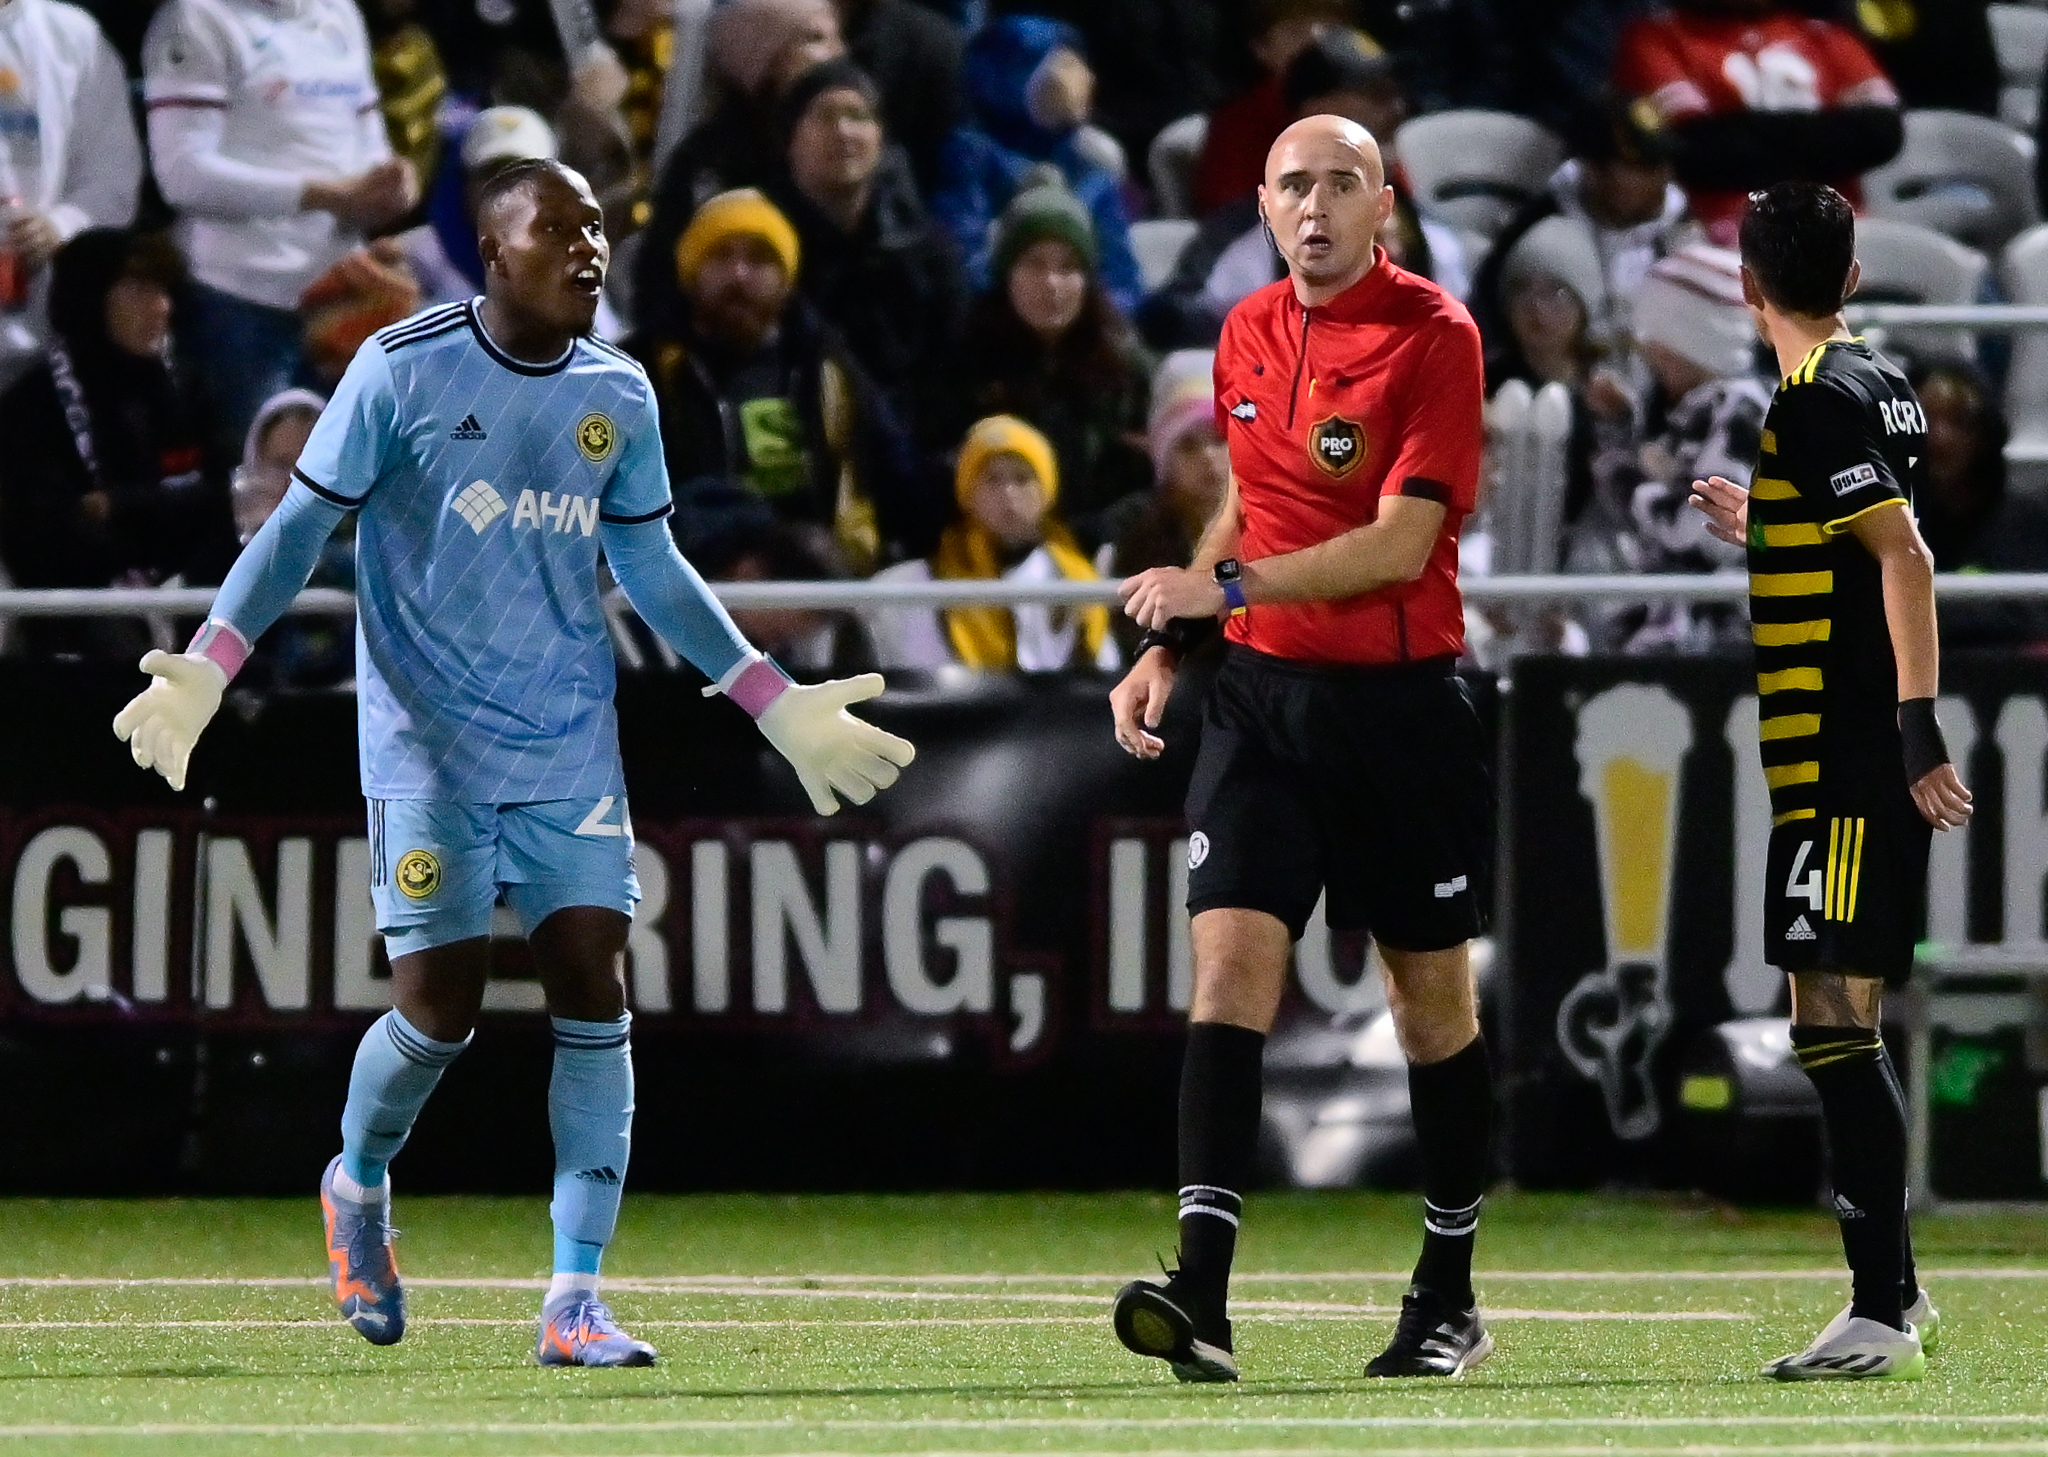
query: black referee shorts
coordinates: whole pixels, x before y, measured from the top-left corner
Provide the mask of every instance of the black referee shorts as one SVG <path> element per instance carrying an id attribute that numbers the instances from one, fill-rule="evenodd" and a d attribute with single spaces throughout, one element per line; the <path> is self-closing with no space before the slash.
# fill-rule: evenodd
<path id="1" fill-rule="evenodd" d="M 1765 960 L 1785 971 L 1819 970 L 1879 978 L 1895 988 L 1907 979 L 1924 917 L 1932 828 L 1920 815 L 1904 785 L 1903 770 L 1896 758 L 1841 772 L 1823 758 L 1820 802 L 1813 816 L 1774 826 L 1769 843 L 1765 890 Z"/>
<path id="2" fill-rule="evenodd" d="M 1382 945 L 1423 952 L 1454 947 L 1482 932 L 1490 899 L 1493 804 L 1481 726 L 1450 658 L 1383 667 L 1335 668 L 1276 659 L 1232 643 L 1208 697 L 1203 738 L 1188 795 L 1190 913 L 1237 907 L 1271 913 L 1299 939 L 1320 895 L 1327 894 L 1326 919 L 1334 930 L 1368 930 Z"/>

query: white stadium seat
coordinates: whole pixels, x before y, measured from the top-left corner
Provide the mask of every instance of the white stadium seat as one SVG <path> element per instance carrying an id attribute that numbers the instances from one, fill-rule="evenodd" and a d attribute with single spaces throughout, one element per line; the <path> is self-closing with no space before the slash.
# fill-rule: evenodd
<path id="1" fill-rule="evenodd" d="M 2041 219 L 2033 181 L 2034 146 L 2032 139 L 2001 122 L 1971 113 L 1943 110 L 1911 110 L 1903 115 L 1905 142 L 1899 156 L 1864 176 L 1865 205 L 1871 216 L 1923 224 L 1976 247 L 1994 251 Z"/>
<path id="2" fill-rule="evenodd" d="M 2031 477 L 2048 471 L 2048 332 L 2033 330 L 2015 331 L 2004 405 L 2011 430 L 2006 451 L 2008 462 Z M 2009 245 L 2001 261 L 2000 276 L 2004 293 L 2013 304 L 2048 305 L 2048 224 L 2027 231 Z"/>
<path id="3" fill-rule="evenodd" d="M 1144 289 L 1148 294 L 1156 290 L 1170 278 L 1182 254 L 1198 230 L 1198 223 L 1186 218 L 1160 218 L 1136 221 L 1130 225 L 1130 243 L 1137 262 Z"/>
<path id="4" fill-rule="evenodd" d="M 2048 11 L 2026 4 L 1993 4 L 1988 7 L 1990 24 L 2001 75 L 2000 119 L 2029 133 L 2034 129 L 2038 115 L 2039 93 L 2044 67 L 2048 62 Z"/>
<path id="5" fill-rule="evenodd" d="M 1855 296 L 1859 301 L 1956 305 L 1978 303 L 1991 266 L 1984 254 L 1930 228 L 1914 223 L 1882 218 L 1864 218 L 1857 223 L 1856 252 L 1863 273 Z M 1919 358 L 1976 359 L 1974 339 L 1970 331 L 1915 331 L 1897 336 L 1896 347 Z"/>
<path id="6" fill-rule="evenodd" d="M 1452 110 L 1414 117 L 1396 133 L 1395 150 L 1415 191 L 1416 202 L 1423 211 L 1457 229 L 1489 239 L 1496 236 L 1524 203 L 1540 193 L 1565 157 L 1565 147 L 1556 135 L 1527 118 L 1506 113 L 1478 110 Z"/>
<path id="7" fill-rule="evenodd" d="M 1209 119 L 1206 114 L 1196 113 L 1179 118 L 1157 133 L 1147 152 L 1147 174 L 1152 189 L 1155 212 L 1162 218 L 1183 218 L 1193 216 L 1193 185 L 1196 168 L 1207 137 Z"/>

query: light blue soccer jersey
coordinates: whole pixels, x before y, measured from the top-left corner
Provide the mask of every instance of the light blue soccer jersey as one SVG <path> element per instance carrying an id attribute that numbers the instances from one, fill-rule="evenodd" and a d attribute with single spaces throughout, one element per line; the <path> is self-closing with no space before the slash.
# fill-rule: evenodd
<path id="1" fill-rule="evenodd" d="M 369 798 L 507 803 L 589 798 L 623 793 L 614 705 L 615 663 L 598 592 L 599 524 L 651 522 L 669 513 L 670 493 L 651 390 L 638 364 L 607 344 L 583 337 L 550 365 L 513 360 L 491 341 L 472 302 L 430 310 L 379 332 L 358 352 L 298 460 L 296 480 L 325 500 L 357 511 L 359 725 L 363 791 Z"/>

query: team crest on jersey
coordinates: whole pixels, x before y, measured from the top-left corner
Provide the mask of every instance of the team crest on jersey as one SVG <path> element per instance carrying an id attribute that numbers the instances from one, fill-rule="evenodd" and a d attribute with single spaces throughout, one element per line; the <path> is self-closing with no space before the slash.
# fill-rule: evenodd
<path id="1" fill-rule="evenodd" d="M 1358 466 L 1365 456 L 1367 443 L 1364 429 L 1360 424 L 1333 415 L 1311 425 L 1308 440 L 1308 451 L 1318 467 L 1330 475 L 1341 478 L 1347 475 Z"/>
<path id="2" fill-rule="evenodd" d="M 576 442 L 581 452 L 593 463 L 600 463 L 609 457 L 616 444 L 615 426 L 606 414 L 593 412 L 583 417 L 576 430 Z"/>
<path id="3" fill-rule="evenodd" d="M 397 886 L 405 896 L 413 900 L 423 900 L 431 896 L 439 886 L 442 872 L 437 858 L 430 851 L 416 849 L 406 852 L 397 863 L 395 873 Z"/>

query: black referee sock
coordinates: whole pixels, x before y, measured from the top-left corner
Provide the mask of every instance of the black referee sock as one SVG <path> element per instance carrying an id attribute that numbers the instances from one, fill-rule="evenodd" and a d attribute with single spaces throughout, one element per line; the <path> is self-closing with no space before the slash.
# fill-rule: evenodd
<path id="1" fill-rule="evenodd" d="M 1852 1314 L 1903 1330 L 1903 1261 L 1905 1245 L 1906 1139 L 1904 1108 L 1895 1082 L 1887 1074 L 1881 1037 L 1871 1028 L 1794 1025 L 1790 1032 L 1795 1053 L 1821 1099 L 1828 1146 L 1828 1169 L 1846 1257 L 1852 1272 Z"/>
<path id="2" fill-rule="evenodd" d="M 1413 1283 L 1441 1296 L 1462 1311 L 1475 1303 L 1470 1268 L 1480 1204 L 1490 1171 L 1493 1104 L 1492 1073 L 1483 1034 L 1451 1057 L 1429 1064 L 1408 1063 L 1408 1082 L 1423 1171 L 1425 1233 L 1422 1252 L 1414 1272 Z"/>
<path id="3" fill-rule="evenodd" d="M 1903 1308 L 1910 1308 L 1918 1299 L 1920 1293 L 1910 1227 L 1910 1193 L 1908 1189 L 1906 1208 L 1901 1222 L 1902 1244 L 1902 1273 L 1900 1287 Z M 1880 1057 L 1885 1076 L 1903 1113 L 1906 1103 L 1902 1085 L 1887 1046 L 1881 1050 Z"/>
<path id="4" fill-rule="evenodd" d="M 1190 1024 L 1179 1097 L 1180 1269 L 1182 1279 L 1208 1308 L 1205 1314 L 1219 1320 L 1223 1313 L 1245 1189 L 1253 1172 L 1261 1107 L 1264 1034 L 1226 1023 L 1200 1022 Z"/>

